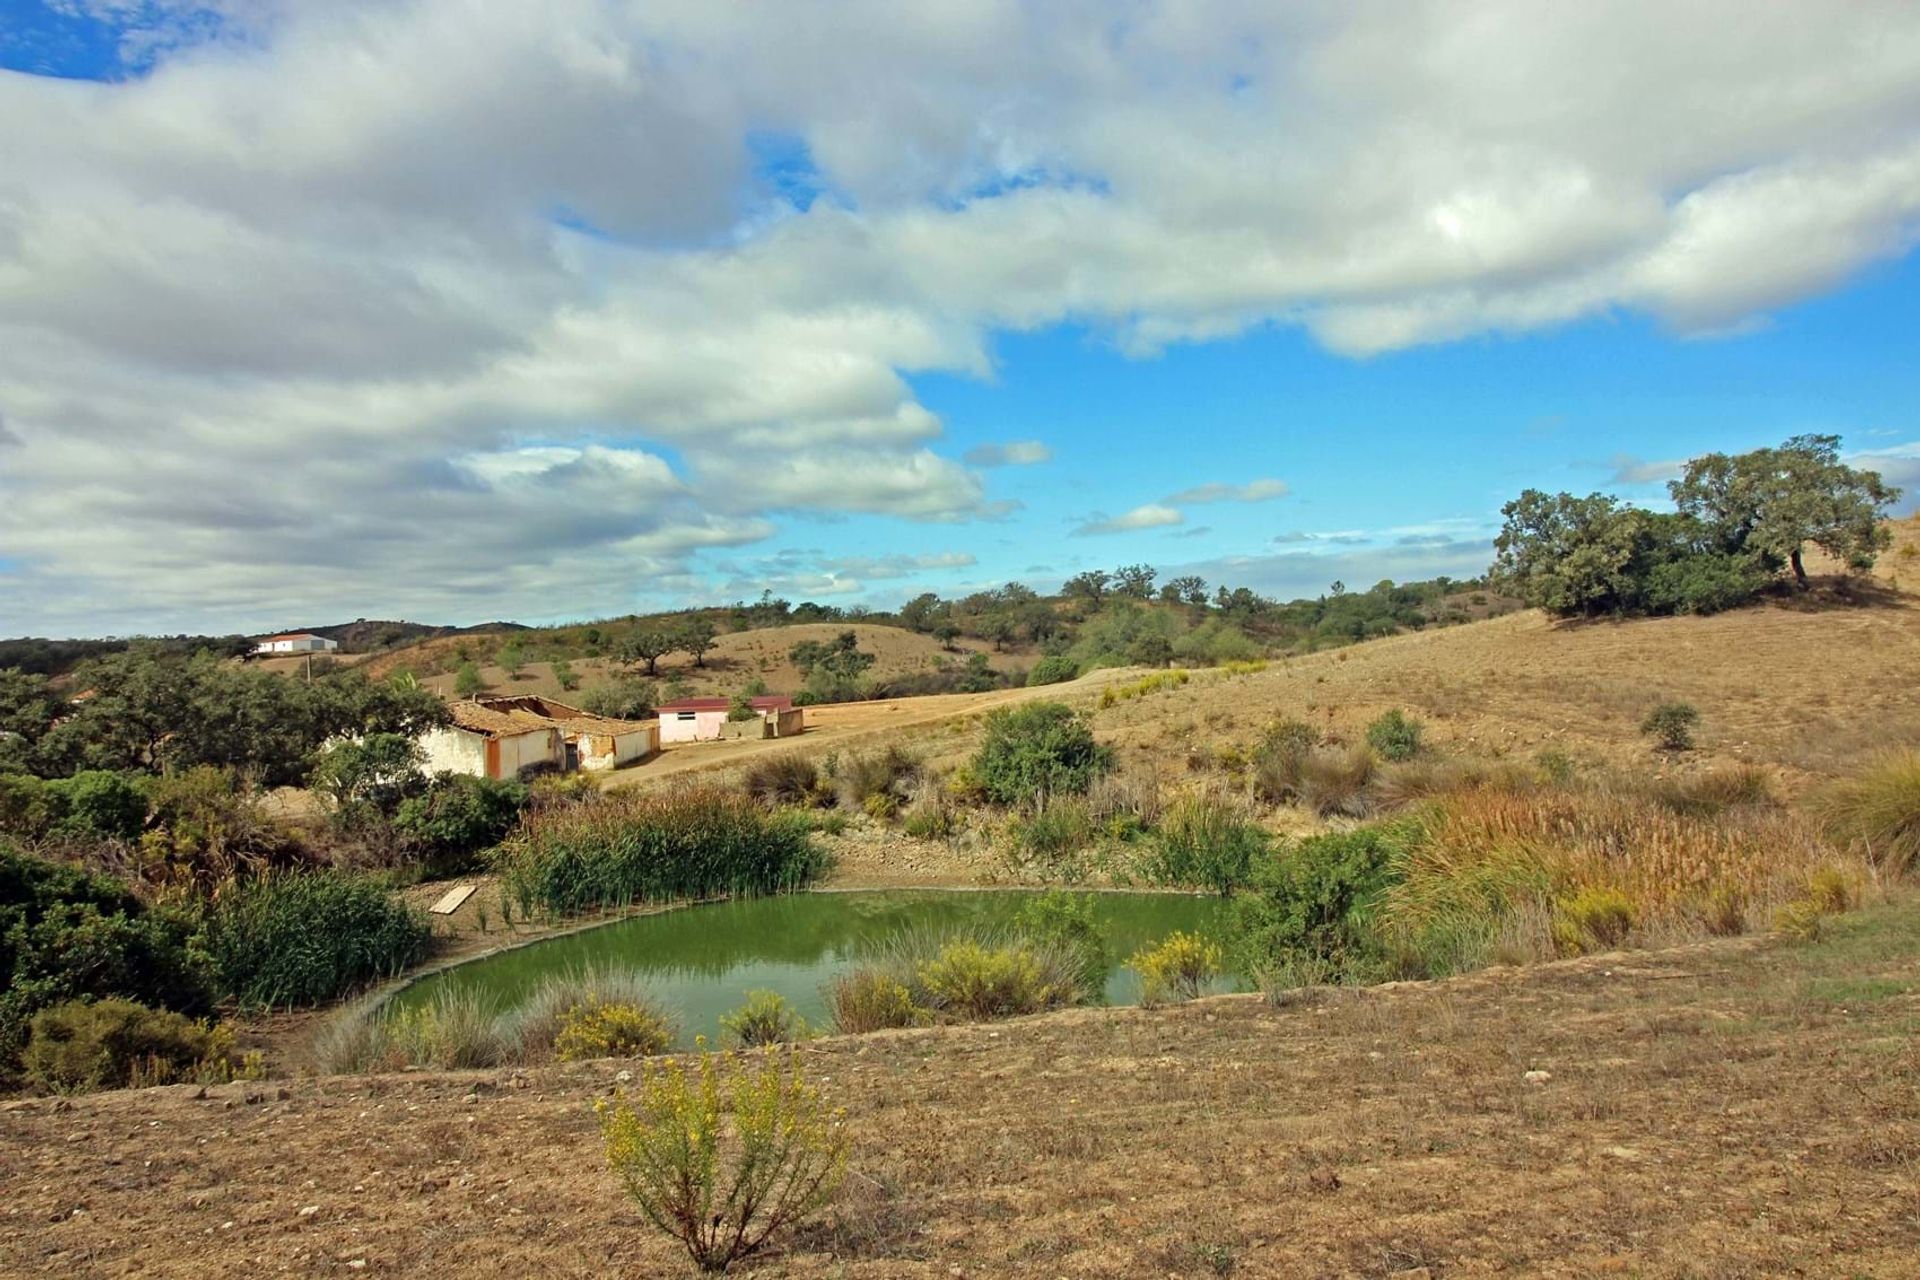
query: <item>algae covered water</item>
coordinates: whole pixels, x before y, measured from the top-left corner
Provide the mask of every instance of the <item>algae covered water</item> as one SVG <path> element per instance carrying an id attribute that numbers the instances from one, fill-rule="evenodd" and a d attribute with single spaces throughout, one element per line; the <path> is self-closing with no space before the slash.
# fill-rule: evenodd
<path id="1" fill-rule="evenodd" d="M 814 1027 L 829 1022 L 821 987 L 854 966 L 868 948 L 904 931 L 1009 926 L 1032 892 L 1012 890 L 968 891 L 889 890 L 798 894 L 707 904 L 624 921 L 470 962 L 414 984 L 394 999 L 401 1008 L 424 1004 L 446 989 L 477 990 L 500 1010 L 515 1007 L 548 975 L 590 967 L 636 969 L 677 1018 L 683 1043 L 697 1034 L 718 1037 L 720 1017 L 738 1008 L 750 990 L 773 990 L 787 999 Z M 1224 940 L 1226 904 L 1216 897 L 1145 893 L 1097 893 L 1089 896 L 1112 963 L 1105 990 L 1109 1003 L 1130 1004 L 1139 998 L 1138 977 L 1123 965 L 1127 956 L 1177 930 Z"/>

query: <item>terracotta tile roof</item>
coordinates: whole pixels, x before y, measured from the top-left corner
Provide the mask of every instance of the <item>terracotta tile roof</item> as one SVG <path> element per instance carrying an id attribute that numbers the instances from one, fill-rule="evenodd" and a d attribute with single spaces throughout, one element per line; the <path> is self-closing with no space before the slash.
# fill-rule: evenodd
<path id="1" fill-rule="evenodd" d="M 664 712 L 728 710 L 731 705 L 730 698 L 709 696 L 684 698 L 659 705 L 655 711 Z M 768 695 L 749 698 L 751 706 L 760 711 L 783 711 L 793 708 L 792 697 L 781 695 Z"/>
<path id="2" fill-rule="evenodd" d="M 453 720 L 457 727 L 488 736 L 511 736 L 546 729 L 560 729 L 564 735 L 592 734 L 598 736 L 616 736 L 647 730 L 650 722 L 613 719 L 594 715 L 578 708 L 534 695 L 510 695 L 459 701 L 451 704 Z"/>

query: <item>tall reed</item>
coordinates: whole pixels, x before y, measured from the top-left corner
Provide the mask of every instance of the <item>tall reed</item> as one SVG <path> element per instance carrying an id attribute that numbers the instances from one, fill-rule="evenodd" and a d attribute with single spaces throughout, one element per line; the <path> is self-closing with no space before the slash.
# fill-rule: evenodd
<path id="1" fill-rule="evenodd" d="M 745 794 L 711 787 L 694 787 L 670 792 L 617 792 L 588 803 L 529 816 L 515 837 L 497 851 L 494 859 L 506 897 L 523 913 L 564 916 L 637 903 L 787 891 L 804 887 L 825 870 L 825 856 L 812 842 L 805 823 L 788 814 L 771 814 Z"/>

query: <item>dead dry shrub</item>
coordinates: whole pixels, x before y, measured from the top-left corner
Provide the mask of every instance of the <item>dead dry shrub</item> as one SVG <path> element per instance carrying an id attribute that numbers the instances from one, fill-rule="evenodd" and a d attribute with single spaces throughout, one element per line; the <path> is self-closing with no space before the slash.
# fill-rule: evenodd
<path id="1" fill-rule="evenodd" d="M 809 807 L 832 801 L 832 790 L 822 786 L 819 770 L 812 758 L 796 753 L 767 756 L 748 765 L 743 774 L 743 786 L 747 793 L 771 809 L 786 806 Z"/>

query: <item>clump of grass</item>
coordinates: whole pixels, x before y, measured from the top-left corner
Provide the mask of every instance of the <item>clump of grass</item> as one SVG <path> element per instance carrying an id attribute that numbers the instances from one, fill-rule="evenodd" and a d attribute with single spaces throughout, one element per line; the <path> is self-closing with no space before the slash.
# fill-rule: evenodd
<path id="1" fill-rule="evenodd" d="M 850 811 L 867 812 L 870 816 L 891 817 L 906 801 L 913 784 L 920 778 L 921 768 L 919 759 L 895 743 L 880 750 L 866 754 L 847 756 L 839 759 L 836 780 L 840 805 Z"/>
<path id="2" fill-rule="evenodd" d="M 1739 806 L 1763 807 L 1778 805 L 1770 773 L 1760 766 L 1742 764 L 1687 777 L 1667 779 L 1653 788 L 1652 793 L 1657 801 L 1677 813 L 1708 817 L 1715 816 Z"/>
<path id="3" fill-rule="evenodd" d="M 908 835 L 918 839 L 933 840 L 950 840 L 959 833 L 963 824 L 959 807 L 944 788 L 934 788 L 922 795 L 906 813 L 902 823 L 902 830 Z"/>
<path id="4" fill-rule="evenodd" d="M 1183 687 L 1191 681 L 1191 673 L 1183 668 L 1150 674 L 1142 679 L 1120 686 L 1110 686 L 1103 691 L 1099 705 L 1104 709 L 1110 708 L 1120 702 L 1129 701 L 1156 693 Z"/>
<path id="5" fill-rule="evenodd" d="M 645 1011 L 648 1020 L 666 1031 L 662 1051 L 674 1041 L 672 1019 L 637 971 L 607 967 L 585 967 L 546 976 L 529 996 L 501 1019 L 502 1032 L 512 1048 L 515 1061 L 533 1064 L 558 1057 L 561 1036 L 575 1010 L 620 1007 Z"/>
<path id="6" fill-rule="evenodd" d="M 1031 813 L 1011 821 L 1009 832 L 1016 850 L 1025 860 L 1038 863 L 1055 873 L 1072 872 L 1077 869 L 1065 864 L 1075 855 L 1093 844 L 1096 832 L 1087 801 L 1083 797 L 1067 794 L 1040 798 Z"/>
<path id="7" fill-rule="evenodd" d="M 1081 952 L 1069 939 L 1002 930 L 961 932 L 909 932 L 888 940 L 856 974 L 866 974 L 846 983 L 848 997 L 857 992 L 883 1007 L 898 999 L 895 988 L 905 991 L 913 1022 L 968 1022 L 1016 1016 L 1084 1002 L 1094 996 Z M 837 983 L 834 999 L 837 1021 L 842 1027 L 840 988 Z M 848 1009 L 856 1018 L 862 1010 Z M 856 990 L 850 982 L 865 984 Z"/>
<path id="8" fill-rule="evenodd" d="M 1299 803 L 1323 816 L 1362 817 L 1372 810 L 1372 800 L 1369 790 L 1377 768 L 1372 753 L 1362 746 L 1342 748 L 1325 748 L 1308 753 L 1302 761 L 1298 790 Z"/>
<path id="9" fill-rule="evenodd" d="M 803 887 L 824 870 L 825 859 L 812 843 L 805 825 L 786 814 L 771 814 L 744 794 L 708 787 L 661 792 L 618 791 L 591 802 L 529 816 L 517 835 L 494 853 L 503 888 L 523 916 L 539 912 L 562 916 L 634 903 L 784 891 Z"/>
<path id="10" fill-rule="evenodd" d="M 1857 776 L 1832 784 L 1815 798 L 1814 809 L 1826 831 L 1838 841 L 1892 874 L 1906 875 L 1920 868 L 1920 751 L 1906 750 L 1881 756 Z"/>
<path id="11" fill-rule="evenodd" d="M 797 753 L 785 753 L 766 757 L 749 764 L 743 773 L 742 784 L 747 793 L 771 809 L 789 806 L 806 808 L 831 800 L 831 790 L 823 787 L 819 769 L 810 757 Z"/>
<path id="12" fill-rule="evenodd" d="M 333 1020 L 316 1038 L 313 1057 L 321 1070 L 332 1074 L 402 1070 L 410 1066 L 462 1069 L 494 1067 L 516 1059 L 515 1046 L 492 1006 L 475 991 L 442 988 L 429 1003 L 406 1009 L 388 1008 L 369 1015 L 349 1015 Z"/>
<path id="13" fill-rule="evenodd" d="M 1094 825 L 1114 839 L 1131 839 L 1155 827 L 1160 822 L 1163 806 L 1157 777 L 1150 773 L 1113 773 L 1095 779 L 1087 794 L 1088 814 Z"/>
<path id="14" fill-rule="evenodd" d="M 1141 870 L 1149 879 L 1162 884 L 1205 887 L 1225 896 L 1248 881 L 1255 863 L 1269 847 L 1267 833 L 1255 823 L 1241 802 L 1221 791 L 1204 791 L 1177 799 L 1169 808 Z"/>
<path id="15" fill-rule="evenodd" d="M 1377 771 L 1372 781 L 1372 797 L 1381 808 L 1389 810 L 1467 790 L 1484 789 L 1524 792 L 1538 785 L 1537 780 L 1525 769 L 1506 763 L 1491 764 L 1455 759 L 1421 758 L 1393 765 Z"/>
<path id="16" fill-rule="evenodd" d="M 755 1048 L 796 1041 L 805 1038 L 810 1032 L 805 1021 L 782 996 L 773 991 L 755 990 L 746 993 L 746 1001 L 740 1008 L 720 1019 L 722 1028 L 742 1047 Z"/>
<path id="17" fill-rule="evenodd" d="M 1176 931 L 1156 944 L 1143 948 L 1130 957 L 1128 963 L 1142 978 L 1142 1003 L 1146 1005 L 1185 1001 L 1197 997 L 1207 985 L 1221 974 L 1222 950 L 1216 942 L 1198 935 Z"/>
<path id="18" fill-rule="evenodd" d="M 835 978 L 828 988 L 826 995 L 835 1028 L 842 1033 L 854 1034 L 914 1026 L 925 1020 L 924 1012 L 915 1005 L 911 989 L 892 975 L 874 967 L 863 967 Z"/>

